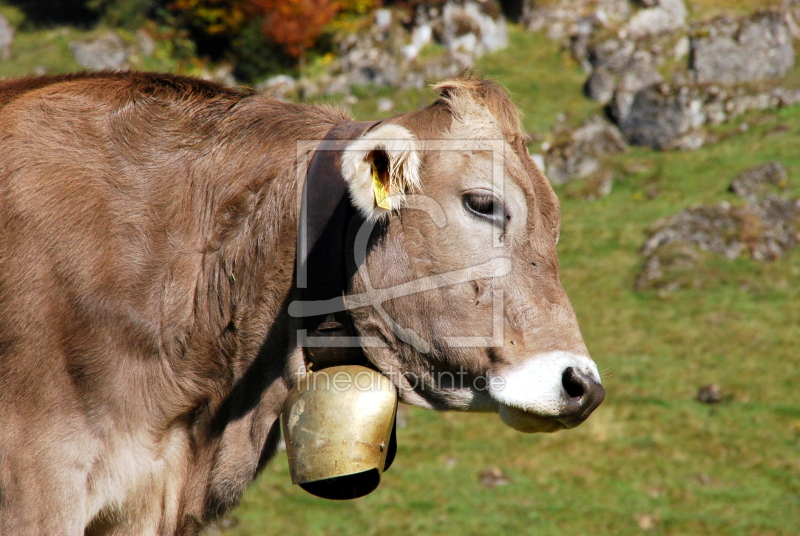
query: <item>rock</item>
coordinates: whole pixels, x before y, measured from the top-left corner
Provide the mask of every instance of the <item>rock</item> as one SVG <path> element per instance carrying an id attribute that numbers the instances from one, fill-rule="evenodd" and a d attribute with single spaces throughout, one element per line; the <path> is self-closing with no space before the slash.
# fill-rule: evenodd
<path id="1" fill-rule="evenodd" d="M 747 243 L 749 256 L 753 259 L 761 261 L 772 260 L 782 257 L 787 250 L 800 246 L 800 200 L 770 194 L 758 201 L 748 205 L 760 222 L 760 226 L 750 230 L 754 236 L 750 236 Z"/>
<path id="2" fill-rule="evenodd" d="M 657 68 L 657 61 L 651 53 L 642 50 L 638 50 L 633 53 L 619 76 L 610 107 L 610 114 L 618 124 L 623 124 L 627 118 L 634 101 L 636 93 L 643 89 L 662 82 L 662 77 Z"/>
<path id="3" fill-rule="evenodd" d="M 592 35 L 598 23 L 597 18 L 593 16 L 579 18 L 575 26 L 577 30 L 571 37 L 571 49 L 573 57 L 580 62 L 585 70 L 591 72 L 592 68 L 591 63 L 588 59 L 588 47 Z"/>
<path id="4" fill-rule="evenodd" d="M 123 68 L 128 60 L 129 53 L 124 42 L 116 33 L 106 32 L 97 37 L 86 40 L 70 42 L 70 47 L 77 63 L 85 68 L 93 70 L 118 70 Z"/>
<path id="5" fill-rule="evenodd" d="M 705 144 L 707 139 L 705 133 L 700 131 L 692 131 L 676 139 L 671 144 L 669 148 L 680 151 L 690 151 L 697 150 Z"/>
<path id="6" fill-rule="evenodd" d="M 271 77 L 256 85 L 255 89 L 260 92 L 266 93 L 276 99 L 284 101 L 296 96 L 298 85 L 297 81 L 291 76 L 283 74 Z"/>
<path id="7" fill-rule="evenodd" d="M 479 55 L 504 48 L 508 45 L 508 38 L 505 20 L 499 13 L 494 17 L 483 11 L 480 5 L 474 2 L 466 2 L 462 4 L 449 2 L 444 5 L 442 12 L 442 21 L 443 27 L 441 41 L 444 45 L 454 51 L 462 50 L 472 55 Z"/>
<path id="8" fill-rule="evenodd" d="M 148 31 L 142 28 L 137 31 L 136 34 L 138 48 L 142 55 L 146 57 L 150 57 L 155 53 L 156 45 L 155 41 Z"/>
<path id="9" fill-rule="evenodd" d="M 641 10 L 635 14 L 625 26 L 624 30 L 630 39 L 640 39 L 650 36 L 673 32 L 685 26 L 687 11 L 682 0 L 658 0 L 657 5 Z"/>
<path id="10" fill-rule="evenodd" d="M 376 15 L 376 24 L 357 34 L 341 35 L 337 37 L 340 48 L 340 60 L 330 68 L 326 76 L 317 77 L 313 82 L 320 87 L 319 92 L 329 95 L 346 91 L 352 86 L 372 85 L 399 88 L 423 88 L 427 80 L 449 78 L 474 65 L 474 61 L 478 56 L 508 45 L 507 30 L 499 9 L 491 12 L 492 3 L 460 2 L 449 1 L 441 8 L 419 4 L 409 27 L 403 24 L 383 24 L 393 18 L 401 20 L 404 15 L 381 9 Z M 446 52 L 430 58 L 420 58 L 420 53 L 429 43 L 437 42 L 446 48 Z"/>
<path id="11" fill-rule="evenodd" d="M 428 44 L 432 42 L 432 27 L 428 24 L 422 24 L 414 28 L 411 38 L 411 42 L 403 48 L 403 54 L 407 60 L 411 60 L 417 57 L 422 49 Z"/>
<path id="12" fill-rule="evenodd" d="M 525 0 L 522 12 L 521 24 L 531 31 L 546 30 L 549 38 L 559 40 L 573 36 L 577 31 L 576 24 L 580 18 L 592 16 L 603 27 L 615 26 L 628 19 L 631 12 L 631 3 L 627 0 L 558 0 L 554 2 L 542 2 L 538 0 Z"/>
<path id="13" fill-rule="evenodd" d="M 394 107 L 394 103 L 391 99 L 385 98 L 380 98 L 377 102 L 377 109 L 381 112 L 387 112 L 391 111 Z"/>
<path id="14" fill-rule="evenodd" d="M 6 17 L 0 14 L 0 59 L 5 60 L 9 59 L 11 52 L 11 46 L 13 42 L 15 34 L 15 30 L 11 25 Z"/>
<path id="15" fill-rule="evenodd" d="M 644 266 L 637 279 L 636 288 L 642 290 L 655 288 L 672 289 L 690 286 L 699 286 L 697 265 L 703 252 L 719 255 L 731 260 L 744 255 L 756 261 L 774 260 L 783 256 L 787 250 L 800 246 L 800 200 L 768 194 L 759 199 L 752 198 L 743 206 L 734 206 L 728 203 L 686 209 L 673 216 L 658 221 L 650 228 L 650 235 L 641 249 L 646 258 Z M 780 175 L 773 167 L 771 176 Z"/>
<path id="16" fill-rule="evenodd" d="M 717 83 L 726 84 L 747 83 L 764 79 L 781 77 L 794 67 L 795 58 L 790 29 L 785 18 L 779 12 L 759 12 L 752 17 L 738 20 L 725 17 L 718 18 L 701 28 L 701 35 L 697 35 L 691 39 L 691 68 L 697 83 Z"/>
<path id="17" fill-rule="evenodd" d="M 657 222 L 651 229 L 651 235 L 642 248 L 642 253 L 649 257 L 666 244 L 681 242 L 694 245 L 705 251 L 709 251 L 730 259 L 738 258 L 745 250 L 745 238 L 742 233 L 743 228 L 753 228 L 753 215 L 744 207 L 735 207 L 728 203 L 723 204 L 685 209 L 676 215 Z"/>
<path id="18" fill-rule="evenodd" d="M 748 200 L 755 201 L 760 195 L 764 193 L 768 186 L 773 185 L 784 191 L 788 186 L 786 169 L 778 162 L 771 162 L 749 168 L 741 172 L 731 183 L 730 190 L 736 194 Z"/>
<path id="19" fill-rule="evenodd" d="M 589 47 L 589 60 L 593 68 L 604 68 L 613 73 L 619 74 L 625 70 L 636 49 L 636 45 L 631 41 L 623 39 L 609 39 L 600 42 Z"/>
<path id="20" fill-rule="evenodd" d="M 479 476 L 480 484 L 485 487 L 491 488 L 508 484 L 512 481 L 499 467 L 492 466 L 482 470 Z"/>
<path id="21" fill-rule="evenodd" d="M 670 148 L 675 140 L 692 130 L 704 124 L 706 120 L 704 108 L 704 97 L 696 88 L 687 86 L 672 87 L 661 84 L 641 90 L 634 95 L 628 113 L 618 125 L 629 144 L 649 146 L 655 149 L 662 150 Z"/>
<path id="22" fill-rule="evenodd" d="M 590 98 L 603 104 L 608 103 L 612 98 L 617 86 L 617 77 L 604 67 L 599 67 L 593 70 L 584 87 L 584 93 Z"/>
<path id="23" fill-rule="evenodd" d="M 552 184 L 564 184 L 578 178 L 585 178 L 600 171 L 604 160 L 606 156 L 623 152 L 627 146 L 619 130 L 611 124 L 598 116 L 594 116 L 570 134 L 564 142 L 555 144 L 549 147 L 545 155 L 545 160 L 548 177 Z"/>
<path id="24" fill-rule="evenodd" d="M 697 248 L 690 243 L 677 241 L 666 243 L 646 257 L 642 270 L 638 274 L 635 284 L 635 289 L 640 291 L 656 289 L 661 290 L 676 290 L 682 288 L 695 288 L 701 286 L 701 281 L 698 276 L 698 265 L 701 260 L 701 255 Z"/>
<path id="25" fill-rule="evenodd" d="M 375 11 L 375 27 L 381 30 L 387 29 L 391 25 L 392 21 L 392 12 L 388 9 L 383 8 Z"/>
<path id="26" fill-rule="evenodd" d="M 697 400 L 706 404 L 715 404 L 721 402 L 723 398 L 722 390 L 718 384 L 709 384 L 700 387 L 696 396 Z"/>

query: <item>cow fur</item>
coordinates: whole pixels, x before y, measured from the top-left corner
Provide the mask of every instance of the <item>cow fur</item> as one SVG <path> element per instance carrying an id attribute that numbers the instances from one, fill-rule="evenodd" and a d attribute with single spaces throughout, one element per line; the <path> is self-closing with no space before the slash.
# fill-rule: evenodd
<path id="1" fill-rule="evenodd" d="M 98 73 L 0 82 L 0 535 L 191 535 L 236 504 L 249 483 L 274 453 L 279 439 L 278 415 L 303 359 L 292 337 L 294 321 L 286 312 L 293 295 L 298 209 L 297 140 L 319 140 L 348 115 L 336 108 L 283 103 L 265 96 L 184 77 L 144 73 Z M 509 146 L 509 168 L 522 185 L 517 196 L 529 215 L 514 238 L 523 256 L 539 261 L 543 271 L 534 273 L 528 263 L 508 292 L 519 294 L 530 277 L 544 310 L 535 316 L 524 306 L 506 312 L 515 334 L 543 321 L 561 322 L 562 328 L 542 329 L 530 352 L 561 350 L 586 353 L 572 311 L 558 282 L 555 249 L 559 213 L 556 197 L 527 155 L 516 109 L 498 85 L 473 79 L 459 79 L 438 85 L 441 96 L 430 108 L 388 121 L 399 144 L 381 150 L 405 150 L 406 158 L 396 160 L 394 189 L 414 188 L 436 176 L 418 178 L 417 141 L 451 136 L 501 137 Z M 385 339 L 391 348 L 366 352 L 374 364 L 425 370 L 428 364 L 468 363 L 475 374 L 518 358 L 509 350 L 476 357 L 463 349 L 449 363 L 440 346 L 428 357 L 415 354 L 366 310 L 353 317 L 359 330 Z M 408 260 L 382 246 L 409 237 L 408 256 L 435 270 L 439 261 L 421 247 L 426 231 L 400 212 L 378 232 L 375 281 L 399 276 Z M 445 394 L 419 395 L 398 385 L 407 400 L 429 407 L 473 407 Z M 418 302 L 404 312 L 419 316 L 419 333 L 434 331 L 437 323 L 425 324 L 425 309 L 441 314 L 427 302 Z M 485 282 L 472 282 L 467 301 L 481 310 Z M 362 160 L 345 166 L 352 185 L 365 178 Z M 453 306 L 455 320 L 466 315 L 465 307 Z M 438 300 L 443 308 L 455 293 Z M 376 149 L 363 140 L 365 152 Z"/>

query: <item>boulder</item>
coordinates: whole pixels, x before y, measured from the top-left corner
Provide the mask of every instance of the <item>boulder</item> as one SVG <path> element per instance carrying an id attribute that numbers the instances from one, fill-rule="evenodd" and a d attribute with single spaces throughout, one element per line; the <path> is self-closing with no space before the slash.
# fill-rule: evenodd
<path id="1" fill-rule="evenodd" d="M 118 70 L 123 68 L 128 61 L 129 51 L 123 40 L 114 32 L 106 32 L 96 37 L 85 40 L 71 42 L 70 47 L 77 63 L 86 69 L 97 70 Z"/>
<path id="2" fill-rule="evenodd" d="M 728 84 L 745 83 L 784 76 L 795 65 L 795 56 L 790 29 L 784 16 L 776 12 L 765 11 L 743 19 L 719 18 L 696 29 L 697 34 L 691 40 L 691 69 L 697 83 L 713 83 Z"/>
<path id="3" fill-rule="evenodd" d="M 484 10 L 481 4 L 467 1 L 462 4 L 451 2 L 446 3 L 442 10 L 442 28 L 441 43 L 454 51 L 463 51 L 469 54 L 476 56 L 504 48 L 508 45 L 508 38 L 505 20 L 499 12 L 492 14 Z"/>
<path id="4" fill-rule="evenodd" d="M 706 120 L 704 109 L 704 95 L 695 87 L 689 86 L 677 87 L 661 84 L 641 90 L 634 95 L 628 113 L 620 123 L 620 129 L 628 142 L 633 145 L 644 145 L 660 150 L 668 149 L 677 139 L 704 124 Z"/>
<path id="5" fill-rule="evenodd" d="M 564 141 L 552 145 L 545 154 L 545 163 L 549 180 L 554 184 L 564 184 L 575 179 L 586 178 L 600 172 L 606 156 L 623 152 L 628 147 L 618 129 L 607 121 L 595 115 L 578 128 L 564 137 Z M 601 182 L 605 184 L 604 189 L 610 188 L 609 177 L 605 177 Z"/>
<path id="6" fill-rule="evenodd" d="M 256 91 L 265 93 L 279 100 L 285 101 L 297 96 L 298 84 L 296 80 L 291 76 L 283 74 L 271 77 L 256 85 Z"/>
<path id="7" fill-rule="evenodd" d="M 639 11 L 632 17 L 624 27 L 625 35 L 633 39 L 640 39 L 650 36 L 673 32 L 685 27 L 687 12 L 683 0 L 658 0 L 647 4 L 654 6 Z"/>
<path id="8" fill-rule="evenodd" d="M 11 49 L 15 34 L 15 30 L 11 25 L 6 17 L 0 14 L 0 59 L 5 60 L 10 57 Z"/>
<path id="9" fill-rule="evenodd" d="M 536 0 L 525 0 L 522 12 L 521 23 L 530 31 L 546 30 L 549 38 L 559 40 L 573 36 L 577 31 L 576 24 L 581 17 L 595 17 L 600 26 L 606 27 L 619 25 L 630 17 L 631 9 L 631 4 L 629 0 L 562 0 L 543 2 Z"/>
<path id="10" fill-rule="evenodd" d="M 730 260 L 743 256 L 759 261 L 773 260 L 781 257 L 790 249 L 800 247 L 800 200 L 764 191 L 767 184 L 785 188 L 786 172 L 782 165 L 775 161 L 743 171 L 732 183 L 731 189 L 746 199 L 745 205 L 733 205 L 729 203 L 688 208 L 675 215 L 658 221 L 649 229 L 649 235 L 641 249 L 646 261 L 636 281 L 636 289 L 672 289 L 690 286 L 699 286 L 701 277 L 697 265 L 709 254 L 720 255 Z"/>
<path id="11" fill-rule="evenodd" d="M 788 186 L 786 169 L 778 162 L 770 162 L 749 168 L 741 172 L 732 182 L 730 187 L 730 191 L 750 201 L 754 201 L 765 193 L 770 186 L 774 186 L 781 190 L 785 190 Z"/>
<path id="12" fill-rule="evenodd" d="M 610 114 L 618 124 L 624 123 L 628 116 L 636 94 L 644 89 L 660 83 L 663 79 L 657 68 L 657 59 L 650 53 L 643 50 L 637 50 L 631 56 L 625 67 L 620 74 L 613 95 L 610 108 Z"/>
<path id="13" fill-rule="evenodd" d="M 620 123 L 624 119 L 633 100 L 633 95 L 640 90 L 663 80 L 658 70 L 659 58 L 647 50 L 637 50 L 634 42 L 622 39 L 609 39 L 588 47 L 588 58 L 592 72 L 584 88 L 586 95 L 604 104 L 615 98 L 610 110 L 615 122 Z"/>

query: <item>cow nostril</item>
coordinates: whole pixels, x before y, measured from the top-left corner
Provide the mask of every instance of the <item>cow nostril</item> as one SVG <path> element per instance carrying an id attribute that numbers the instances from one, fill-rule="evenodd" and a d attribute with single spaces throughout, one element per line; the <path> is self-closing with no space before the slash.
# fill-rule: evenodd
<path id="1" fill-rule="evenodd" d="M 565 369 L 562 375 L 562 385 L 568 397 L 563 403 L 562 410 L 558 420 L 568 428 L 576 426 L 585 420 L 602 402 L 605 396 L 604 388 L 590 376 L 570 367 Z"/>
<path id="2" fill-rule="evenodd" d="M 568 367 L 564 372 L 562 376 L 562 384 L 568 395 L 572 398 L 578 398 L 583 397 L 586 392 L 584 384 L 575 373 L 572 367 Z"/>

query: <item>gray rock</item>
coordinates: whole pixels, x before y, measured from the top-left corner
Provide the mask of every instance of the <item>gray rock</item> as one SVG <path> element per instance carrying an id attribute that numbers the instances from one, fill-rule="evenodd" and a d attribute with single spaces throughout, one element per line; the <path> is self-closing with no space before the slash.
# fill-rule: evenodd
<path id="1" fill-rule="evenodd" d="M 626 69 L 636 49 L 636 45 L 631 41 L 623 39 L 610 39 L 600 42 L 589 47 L 589 60 L 593 68 L 604 68 L 613 73 L 620 73 Z"/>
<path id="2" fill-rule="evenodd" d="M 629 144 L 649 146 L 655 149 L 662 150 L 670 148 L 674 141 L 705 123 L 706 119 L 703 105 L 704 101 L 703 95 L 695 88 L 686 86 L 678 88 L 670 87 L 663 84 L 643 89 L 636 93 L 627 115 L 619 126 Z"/>
<path id="3" fill-rule="evenodd" d="M 749 18 L 736 20 L 728 18 L 718 18 L 702 28 L 702 33 L 709 34 L 692 37 L 691 42 L 691 68 L 698 83 L 713 83 L 730 84 L 750 82 L 783 76 L 795 65 L 795 57 L 790 30 L 785 18 L 781 14 L 774 12 L 761 12 Z"/>
<path id="4" fill-rule="evenodd" d="M 786 169 L 778 162 L 770 162 L 749 168 L 741 172 L 731 183 L 730 190 L 740 196 L 751 201 L 755 201 L 770 186 L 776 186 L 783 191 L 788 187 Z"/>
<path id="5" fill-rule="evenodd" d="M 411 36 L 411 42 L 403 48 L 403 54 L 407 60 L 412 60 L 417 57 L 422 49 L 427 45 L 432 42 L 432 29 L 430 25 L 424 23 L 415 27 Z"/>
<path id="6" fill-rule="evenodd" d="M 0 59 L 6 60 L 10 57 L 11 49 L 15 34 L 15 30 L 4 15 L 0 15 Z"/>
<path id="7" fill-rule="evenodd" d="M 584 90 L 586 95 L 594 100 L 604 104 L 608 103 L 612 98 L 616 89 L 617 83 L 617 77 L 604 67 L 597 67 L 592 73 L 586 82 Z"/>
<path id="8" fill-rule="evenodd" d="M 601 171 L 603 161 L 607 155 L 620 153 L 626 150 L 627 145 L 618 129 L 608 122 L 598 116 L 594 116 L 570 134 L 564 142 L 555 144 L 548 149 L 545 155 L 545 163 L 549 180 L 554 184 L 564 184 L 574 179 L 585 178 Z"/>
<path id="9" fill-rule="evenodd" d="M 627 119 L 636 94 L 641 90 L 662 82 L 662 77 L 657 68 L 657 60 L 651 53 L 641 50 L 637 50 L 631 56 L 619 77 L 610 110 L 612 116 L 618 124 L 624 123 Z"/>
<path id="10" fill-rule="evenodd" d="M 287 100 L 297 95 L 298 84 L 296 80 L 291 76 L 284 74 L 271 77 L 256 85 L 255 88 L 257 91 L 265 93 L 279 100 Z"/>
<path id="11" fill-rule="evenodd" d="M 392 20 L 392 14 L 391 10 L 383 8 L 375 11 L 375 24 L 378 29 L 384 29 L 388 28 L 391 24 Z"/>
<path id="12" fill-rule="evenodd" d="M 728 203 L 686 209 L 673 216 L 661 220 L 651 227 L 649 236 L 641 250 L 646 258 L 644 266 L 637 279 L 636 288 L 641 290 L 654 288 L 673 289 L 685 286 L 697 286 L 697 263 L 702 259 L 701 251 L 723 256 L 730 260 L 743 256 L 760 261 L 773 260 L 781 257 L 790 249 L 800 246 L 800 200 L 769 194 L 762 198 L 750 201 L 744 206 L 734 206 Z"/>
<path id="13" fill-rule="evenodd" d="M 118 70 L 124 67 L 128 61 L 129 53 L 124 41 L 116 33 L 108 32 L 91 39 L 71 42 L 70 47 L 77 63 L 85 68 L 93 70 Z"/>
<path id="14" fill-rule="evenodd" d="M 546 30 L 549 38 L 559 40 L 575 35 L 577 29 L 575 25 L 581 17 L 593 16 L 601 26 L 607 27 L 617 25 L 629 18 L 631 11 L 631 5 L 629 0 L 560 0 L 553 2 L 542 2 L 538 0 L 525 0 L 521 22 L 530 31 Z"/>
<path id="15" fill-rule="evenodd" d="M 387 112 L 391 111 L 394 107 L 394 103 L 391 99 L 387 98 L 380 98 L 377 102 L 377 109 L 382 112 Z"/>
<path id="16" fill-rule="evenodd" d="M 156 45 L 155 41 L 148 31 L 142 28 L 137 31 L 136 34 L 138 48 L 142 55 L 146 57 L 152 56 L 155 53 Z"/>
<path id="17" fill-rule="evenodd" d="M 479 4 L 475 2 L 467 2 L 460 4 L 453 2 L 449 2 L 444 5 L 442 12 L 442 43 L 453 51 L 463 51 L 472 55 L 479 55 L 504 48 L 508 45 L 508 38 L 505 20 L 501 15 L 494 17 L 484 12 Z"/>
<path id="18" fill-rule="evenodd" d="M 658 0 L 657 5 L 641 10 L 635 14 L 625 26 L 624 30 L 627 36 L 633 39 L 640 39 L 650 36 L 673 32 L 684 27 L 686 22 L 687 10 L 682 0 Z"/>

